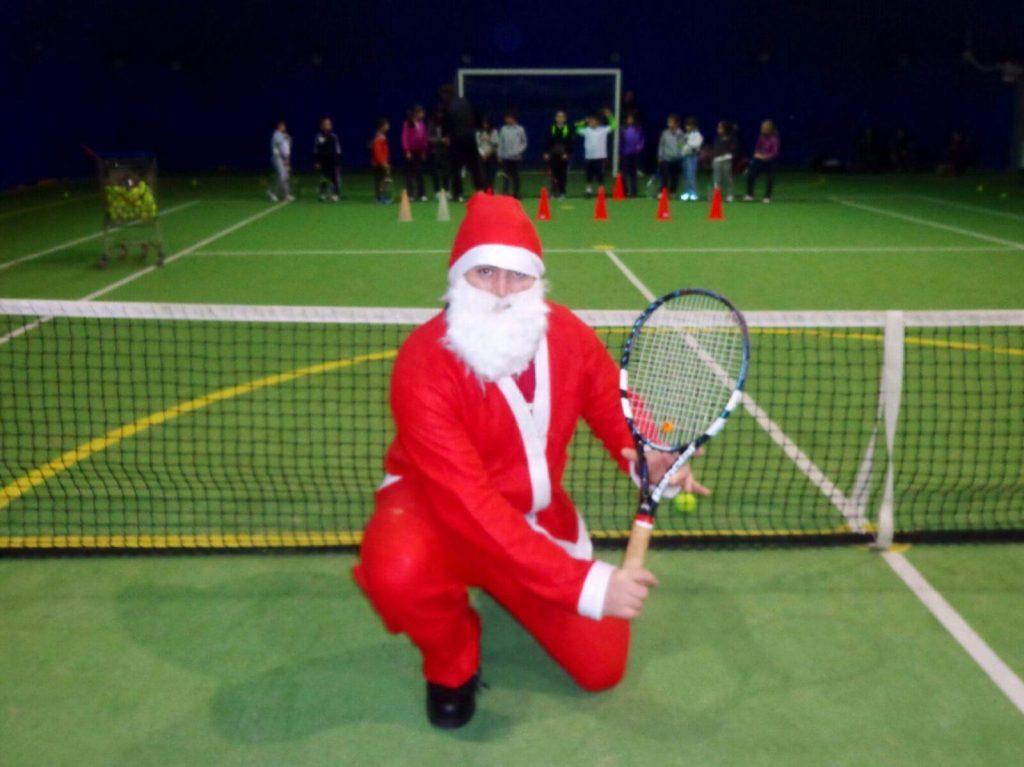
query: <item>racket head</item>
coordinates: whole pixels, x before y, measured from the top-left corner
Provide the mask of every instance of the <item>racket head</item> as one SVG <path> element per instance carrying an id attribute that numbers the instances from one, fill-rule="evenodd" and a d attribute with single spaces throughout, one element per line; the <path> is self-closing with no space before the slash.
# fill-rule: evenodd
<path id="1" fill-rule="evenodd" d="M 690 288 L 674 291 L 652 302 L 636 321 L 625 344 L 620 365 L 620 395 L 624 415 L 638 445 L 665 452 L 681 453 L 689 446 L 699 447 L 719 431 L 740 400 L 748 369 L 750 349 L 748 328 L 742 314 L 730 300 L 710 290 Z"/>

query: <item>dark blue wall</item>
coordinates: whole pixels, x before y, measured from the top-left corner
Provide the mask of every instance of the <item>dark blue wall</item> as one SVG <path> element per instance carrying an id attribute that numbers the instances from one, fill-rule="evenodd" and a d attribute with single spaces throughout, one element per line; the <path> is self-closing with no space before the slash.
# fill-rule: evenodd
<path id="1" fill-rule="evenodd" d="M 0 9 L 0 143 L 3 147 L 0 187 L 48 176 L 86 175 L 92 168 L 78 147 L 156 150 L 164 170 L 266 167 L 270 126 L 279 115 L 288 120 L 302 166 L 319 114 L 332 114 L 342 136 L 347 165 L 364 165 L 375 116 L 386 115 L 397 125 L 408 103 L 433 103 L 437 86 L 468 58 L 472 66 L 622 66 L 626 87 L 635 90 L 651 130 L 657 130 L 669 110 L 698 115 L 707 129 L 721 116 L 739 120 L 749 138 L 762 117 L 774 116 L 782 133 L 785 162 L 800 165 L 823 153 L 849 159 L 861 128 L 873 125 L 883 138 L 899 125 L 911 132 L 925 159 L 937 157 L 952 128 L 961 127 L 973 138 L 981 163 L 1004 167 L 1009 157 L 1013 91 L 994 76 L 976 73 L 959 61 L 967 29 L 972 29 L 979 55 L 1024 57 L 1024 32 L 1018 0 L 959 3 L 841 0 L 818 2 L 613 3 L 596 0 L 586 3 L 520 0 L 509 8 L 493 3 L 451 4 L 305 0 L 294 11 L 283 0 L 184 0 L 153 4 L 102 0 L 86 3 L 7 0 Z"/>

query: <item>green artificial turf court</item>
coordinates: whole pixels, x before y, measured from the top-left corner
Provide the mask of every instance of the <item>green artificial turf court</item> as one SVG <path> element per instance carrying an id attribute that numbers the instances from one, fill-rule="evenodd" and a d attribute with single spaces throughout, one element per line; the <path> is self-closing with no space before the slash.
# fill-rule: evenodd
<path id="1" fill-rule="evenodd" d="M 663 582 L 636 630 L 630 672 L 620 689 L 597 696 L 581 693 L 497 607 L 481 596 L 487 690 L 472 726 L 456 734 L 432 732 L 425 722 L 416 655 L 403 639 L 387 636 L 348 577 L 352 552 L 0 559 L 0 763 L 7 764 L 753 764 L 1012 764 L 1024 753 L 1024 716 L 876 553 L 855 546 L 811 547 L 657 550 L 651 564 Z M 331 395 L 355 371 L 384 387 L 387 358 L 242 391 L 248 383 L 371 352 L 392 353 L 396 341 L 375 338 L 327 350 L 323 340 L 261 332 L 206 351 L 202 377 L 164 365 L 160 381 L 133 379 L 126 362 L 170 353 L 176 336 L 163 328 L 113 353 L 103 333 L 74 342 L 83 369 L 107 355 L 106 390 L 74 389 L 74 364 L 62 355 L 35 357 L 0 415 L 20 444 L 0 443 L 0 486 L 13 482 L 11 454 L 24 472 L 75 446 L 193 400 L 203 405 L 104 446 L 0 508 L 0 535 L 38 534 L 78 514 L 74 506 L 145 535 L 242 531 L 269 508 L 277 531 L 330 531 L 319 512 L 336 497 L 317 484 L 346 454 L 363 448 L 360 429 L 340 435 L 331 448 L 268 440 L 268 429 L 308 430 L 355 412 L 359 429 L 385 418 L 381 405 Z M 609 201 L 610 221 L 594 222 L 592 200 L 553 201 L 553 221 L 539 223 L 553 298 L 577 309 L 641 310 L 646 301 L 628 275 L 655 294 L 688 284 L 719 289 L 746 310 L 1023 309 L 1024 189 L 1008 177 L 831 177 L 786 173 L 779 180 L 775 202 L 727 204 L 724 222 L 708 222 L 706 203 L 672 203 L 672 221 L 656 222 L 652 200 Z M 256 177 L 223 175 L 163 179 L 158 190 L 167 265 L 157 270 L 130 257 L 99 270 L 101 203 L 94 182 L 67 182 L 0 196 L 0 298 L 381 307 L 437 307 L 461 205 L 451 204 L 452 222 L 435 221 L 436 203 L 413 204 L 413 223 L 398 223 L 396 206 L 374 205 L 367 177 L 347 177 L 341 204 L 318 204 L 306 179 L 294 204 L 270 206 Z M 882 349 L 878 338 L 851 334 L 756 335 L 751 392 L 838 485 L 849 487 L 872 423 L 854 415 L 841 425 L 823 423 L 816 408 L 838 396 L 872 415 Z M 1002 545 L 913 546 L 904 554 L 1019 678 L 1024 672 L 1024 549 Z M 673 514 L 666 524 L 741 528 L 763 510 L 756 477 L 795 486 L 803 481 L 794 464 L 748 418 L 730 427 L 705 460 L 702 477 L 719 492 L 693 515 Z M 1021 519 L 1024 419 L 996 394 L 1005 427 L 973 453 L 1003 467 L 986 490 L 1008 520 Z M 1022 377 L 1024 341 L 1019 328 L 1003 336 L 997 351 L 928 346 L 927 330 L 908 349 L 908 365 L 932 355 L 954 370 L 987 353 L 1007 382 Z M 954 441 L 937 408 L 958 404 L 938 389 L 907 390 L 905 408 L 933 428 L 932 447 L 913 459 L 932 464 Z M 150 467 L 131 481 L 137 495 L 105 494 L 104 477 L 87 473 L 108 459 Z M 569 483 L 584 512 L 600 503 L 628 506 L 629 490 L 605 474 L 595 487 Z M 946 458 L 950 479 L 902 489 L 921 499 L 912 512 L 920 515 L 958 493 L 956 461 Z M 802 525 L 835 525 L 834 509 L 810 490 L 800 503 Z M 810 380 L 801 371 L 838 361 L 851 373 L 840 380 Z M 192 485 L 221 490 L 184 508 L 173 499 Z M 175 445 L 176 466 L 147 465 L 158 445 Z M 22 365 L 16 342 L 0 344 L 0 365 Z M 262 461 L 287 467 L 285 478 L 252 470 Z M 354 479 L 368 494 L 378 477 L 372 467 Z M 738 445 L 755 445 L 759 472 L 742 474 L 752 454 Z M 33 428 L 58 411 L 61 429 Z M 202 400 L 216 390 L 232 392 L 214 403 Z M 803 415 L 784 404 L 804 402 Z"/>

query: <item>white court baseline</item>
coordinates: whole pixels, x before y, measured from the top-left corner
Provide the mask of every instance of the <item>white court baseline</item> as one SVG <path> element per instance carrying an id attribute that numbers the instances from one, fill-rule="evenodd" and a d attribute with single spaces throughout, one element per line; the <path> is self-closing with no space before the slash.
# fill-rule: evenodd
<path id="1" fill-rule="evenodd" d="M 616 253 L 643 254 L 712 254 L 766 254 L 805 253 L 809 254 L 880 253 L 902 254 L 907 253 L 973 253 L 1015 251 L 1017 247 L 1010 245 L 988 246 L 905 246 L 866 245 L 862 246 L 742 247 L 675 247 L 653 248 L 614 248 Z M 195 251 L 193 255 L 203 257 L 265 257 L 417 255 L 436 255 L 449 253 L 449 249 L 287 249 L 203 250 Z M 595 246 L 588 248 L 545 248 L 544 252 L 550 254 L 602 254 L 606 252 L 606 248 Z"/>

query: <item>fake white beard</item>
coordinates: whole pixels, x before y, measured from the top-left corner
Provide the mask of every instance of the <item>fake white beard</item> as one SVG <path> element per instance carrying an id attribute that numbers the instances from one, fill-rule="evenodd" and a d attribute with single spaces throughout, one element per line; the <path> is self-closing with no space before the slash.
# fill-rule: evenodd
<path id="1" fill-rule="evenodd" d="M 533 359 L 547 328 L 548 307 L 544 301 L 545 286 L 539 278 L 529 289 L 502 298 L 472 286 L 463 278 L 459 278 L 443 298 L 449 303 L 446 313 L 447 332 L 444 343 L 483 381 L 495 381 L 507 375 L 515 375 L 525 370 Z"/>

